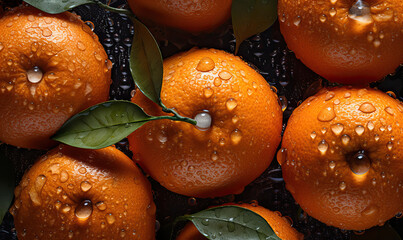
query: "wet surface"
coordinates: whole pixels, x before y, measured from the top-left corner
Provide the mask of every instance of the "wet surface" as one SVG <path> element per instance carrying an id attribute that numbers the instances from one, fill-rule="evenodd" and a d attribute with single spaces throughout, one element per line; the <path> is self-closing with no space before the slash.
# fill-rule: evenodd
<path id="1" fill-rule="evenodd" d="M 199 211 L 213 205 L 234 201 L 241 201 L 245 202 L 256 201 L 261 205 L 269 209 L 281 212 L 284 216 L 288 216 L 297 230 L 304 234 L 306 239 L 348 239 L 355 233 L 327 226 L 310 217 L 301 210 L 285 187 L 278 162 L 274 160 L 269 168 L 257 179 L 245 188 L 242 194 L 213 199 L 202 199 L 186 197 L 170 192 L 151 179 L 157 211 L 157 239 L 169 239 L 172 221 L 178 216 Z M 273 27 L 262 33 L 249 39 L 242 44 L 239 51 L 240 56 L 258 70 L 271 85 L 276 88 L 284 110 L 284 127 L 293 110 L 302 101 L 317 91 L 321 85 L 327 86 L 331 84 L 322 79 L 302 64 L 286 46 L 280 33 L 277 21 Z M 134 30 L 130 20 L 122 15 L 106 12 L 95 5 L 78 7 L 75 12 L 80 15 L 84 21 L 91 21 L 95 26 L 94 30 L 98 36 L 113 64 L 112 74 L 113 82 L 110 92 L 110 99 L 130 99 L 134 84 L 130 74 L 128 59 Z M 167 57 L 181 50 L 187 50 L 194 46 L 205 47 L 212 47 L 233 52 L 235 47 L 235 41 L 228 24 L 214 33 L 195 37 L 183 33 L 173 34 L 166 29 L 151 28 L 158 37 L 163 56 Z M 23 174 L 44 151 L 20 149 L 3 144 L 0 148 L 1 155 L 6 157 L 1 161 L 12 160 L 14 163 L 17 185 Z M 376 87 L 386 92 L 393 91 L 399 100 L 403 100 L 403 68 L 401 67 L 396 73 L 387 77 L 385 81 L 371 84 L 372 87 Z M 0 227 L 0 239 L 16 239 L 11 215 L 7 214 L 4 222 Z M 403 235 L 403 218 L 394 218 L 388 222 Z M 126 139 L 116 145 L 121 150 L 131 157 Z M 83 211 L 78 213 L 82 217 L 87 217 L 89 210 L 89 203 L 83 203 Z M 124 0 L 112 0 L 111 5 L 115 7 L 123 6 Z M 2 1 L 10 6 L 15 5 L 15 1 Z"/>

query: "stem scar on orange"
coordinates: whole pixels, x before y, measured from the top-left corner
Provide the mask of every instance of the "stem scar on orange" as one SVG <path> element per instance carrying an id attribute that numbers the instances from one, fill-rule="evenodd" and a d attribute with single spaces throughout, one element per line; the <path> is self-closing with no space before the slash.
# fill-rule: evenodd
<path id="1" fill-rule="evenodd" d="M 365 84 L 380 80 L 388 74 L 393 73 L 399 65 L 403 63 L 403 1 L 399 0 L 331 0 L 319 1 L 304 0 L 300 1 L 288 0 L 278 0 L 278 12 L 281 32 L 285 39 L 288 46 L 305 65 L 329 81 L 354 85 Z"/>
<path id="2" fill-rule="evenodd" d="M 77 15 L 67 12 L 55 15 L 48 14 L 27 5 L 22 5 L 4 13 L 0 20 L 0 141 L 20 147 L 39 149 L 45 149 L 57 143 L 49 139 L 62 125 L 68 118 L 90 106 L 107 100 L 109 96 L 109 86 L 111 82 L 111 69 L 112 65 L 97 37 L 85 23 Z"/>
<path id="3" fill-rule="evenodd" d="M 163 82 L 161 96 L 162 103 L 167 107 L 175 109 L 181 116 L 196 118 L 197 126 L 186 123 L 167 120 L 148 122 L 129 136 L 130 148 L 134 154 L 134 158 L 142 168 L 167 189 L 180 194 L 197 197 L 214 197 L 241 193 L 244 187 L 260 175 L 270 164 L 281 139 L 282 121 L 282 113 L 277 97 L 263 77 L 239 58 L 223 51 L 212 49 L 195 49 L 178 54 L 165 60 L 163 64 Z M 145 97 L 141 92 L 137 92 L 133 97 L 132 101 L 142 107 L 149 114 L 156 116 L 164 114 L 157 105 Z"/>
<path id="4" fill-rule="evenodd" d="M 367 88 L 362 89 L 347 87 L 325 89 L 303 102 L 292 114 L 285 131 L 282 143 L 282 149 L 278 154 L 278 160 L 281 165 L 287 189 L 291 192 L 294 198 L 309 215 L 329 225 L 348 230 L 364 230 L 376 225 L 382 224 L 399 212 L 403 210 L 403 104 L 397 100 L 380 91 Z"/>

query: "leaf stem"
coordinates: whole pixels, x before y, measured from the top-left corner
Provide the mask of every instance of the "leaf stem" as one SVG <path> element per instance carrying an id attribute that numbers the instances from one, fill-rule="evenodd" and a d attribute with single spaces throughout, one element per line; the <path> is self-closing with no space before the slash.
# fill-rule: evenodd
<path id="1" fill-rule="evenodd" d="M 162 110 L 167 113 L 170 113 L 174 115 L 174 118 L 168 118 L 172 120 L 173 120 L 186 122 L 191 124 L 195 125 L 198 123 L 195 120 L 187 117 L 184 117 L 180 115 L 173 109 L 167 108 L 161 101 Z"/>
<path id="2" fill-rule="evenodd" d="M 99 0 L 94 0 L 95 3 L 107 10 L 112 12 L 120 14 L 124 14 L 130 17 L 135 17 L 135 15 L 129 10 L 125 9 L 115 8 L 103 3 Z"/>

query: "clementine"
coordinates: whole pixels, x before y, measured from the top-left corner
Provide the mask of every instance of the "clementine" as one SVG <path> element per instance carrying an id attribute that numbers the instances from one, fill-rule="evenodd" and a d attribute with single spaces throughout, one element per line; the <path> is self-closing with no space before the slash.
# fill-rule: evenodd
<path id="1" fill-rule="evenodd" d="M 114 147 L 110 147 L 97 150 L 87 150 L 61 145 L 42 156 L 23 177 L 19 185 L 15 190 L 15 201 L 10 211 L 14 217 L 15 227 L 17 231 L 18 239 L 129 239 L 155 239 L 155 209 L 150 184 L 136 165 L 125 155 Z"/>
<path id="2" fill-rule="evenodd" d="M 161 96 L 162 103 L 169 108 L 175 109 L 180 115 L 196 119 L 198 123 L 196 127 L 188 123 L 165 120 L 155 121 L 147 123 L 130 135 L 129 139 L 130 149 L 134 152 L 134 157 L 143 169 L 167 189 L 180 194 L 197 197 L 214 197 L 240 193 L 244 187 L 260 175 L 270 165 L 281 137 L 282 123 L 282 112 L 276 95 L 261 75 L 254 70 L 239 58 L 223 51 L 212 49 L 193 49 L 168 58 L 164 61 L 163 68 L 164 72 Z M 145 112 L 155 116 L 164 114 L 157 105 L 145 97 L 139 90 L 134 96 L 132 101 L 144 108 Z"/>
<path id="3" fill-rule="evenodd" d="M 229 19 L 231 12 L 231 8 L 232 0 L 184 0 L 180 1 L 170 0 L 128 0 L 129 5 L 133 12 L 141 19 L 151 21 L 160 25 L 181 29 L 189 32 L 196 33 L 213 30 Z"/>
<path id="4" fill-rule="evenodd" d="M 109 96 L 109 86 L 111 82 L 111 63 L 97 37 L 85 23 L 77 15 L 67 12 L 55 15 L 51 15 L 26 5 L 22 5 L 6 12 L 0 21 L 0 141 L 19 147 L 41 149 L 45 149 L 57 143 L 49 139 L 62 125 L 68 118 L 90 106 L 107 100 Z"/>
<path id="5" fill-rule="evenodd" d="M 274 212 L 262 207 L 255 204 L 248 204 L 244 203 L 240 204 L 228 203 L 230 204 L 223 204 L 226 206 L 236 206 L 240 207 L 245 208 L 254 212 L 264 218 L 271 227 L 275 233 L 280 239 L 289 240 L 303 240 L 303 235 L 293 228 L 287 220 L 283 218 L 279 212 Z M 207 238 L 203 236 L 190 221 L 180 233 L 176 239 L 177 240 L 206 240 Z"/>
<path id="6" fill-rule="evenodd" d="M 403 0 L 335 0 L 319 1 L 304 0 L 300 1 L 286 0 L 278 0 L 278 12 L 281 32 L 285 39 L 288 46 L 305 65 L 328 80 L 334 82 L 358 85 L 380 80 L 388 74 L 393 73 L 398 66 L 403 63 Z"/>
<path id="7" fill-rule="evenodd" d="M 329 225 L 344 229 L 355 230 L 364 230 L 376 225 L 382 224 L 403 209 L 403 149 L 401 145 L 403 141 L 403 104 L 397 100 L 380 91 L 368 88 L 339 87 L 339 88 L 324 89 L 314 96 L 307 99 L 292 113 L 283 137 L 282 148 L 278 155 L 287 189 L 291 192 L 294 198 L 309 215 Z"/>

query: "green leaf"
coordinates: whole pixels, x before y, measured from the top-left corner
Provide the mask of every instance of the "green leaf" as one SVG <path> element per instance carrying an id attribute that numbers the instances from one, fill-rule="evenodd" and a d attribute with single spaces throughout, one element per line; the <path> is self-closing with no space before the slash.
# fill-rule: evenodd
<path id="1" fill-rule="evenodd" d="M 163 64 L 161 52 L 156 41 L 146 26 L 133 17 L 131 17 L 135 30 L 130 57 L 130 67 L 133 78 L 137 86 L 145 96 L 161 106 L 160 94 L 162 85 L 163 71 Z"/>
<path id="2" fill-rule="evenodd" d="M 377 240 L 381 239 L 394 240 L 401 240 L 401 238 L 394 228 L 393 228 L 388 224 L 383 225 L 385 226 L 379 227 L 374 227 L 370 229 L 365 231 L 362 235 L 352 234 L 351 240 Z"/>
<path id="3" fill-rule="evenodd" d="M 4 151 L 0 151 L 0 225 L 13 200 L 14 183 L 15 183 L 14 169 L 11 160 L 6 158 L 4 155 Z"/>
<path id="4" fill-rule="evenodd" d="M 276 236 L 271 227 L 263 217 L 248 209 L 236 206 L 221 206 L 218 207 L 207 209 L 195 214 L 183 216 L 184 219 L 192 221 L 201 234 L 210 239 L 220 240 L 220 239 L 243 240 L 253 240 L 268 239 L 279 240 L 280 238 Z"/>
<path id="5" fill-rule="evenodd" d="M 45 12 L 52 14 L 56 14 L 60 13 L 73 9 L 73 8 L 84 4 L 95 3 L 98 1 L 94 0 L 25 0 L 25 2 Z"/>
<path id="6" fill-rule="evenodd" d="M 52 138 L 53 139 L 74 147 L 93 149 L 103 148 L 109 146 L 118 142 L 150 120 L 154 120 L 159 117 L 152 117 L 148 115 L 137 105 L 128 101 L 111 101 L 102 103 L 89 108 L 69 119 Z"/>
<path id="7" fill-rule="evenodd" d="M 276 21 L 277 17 L 277 0 L 233 0 L 231 12 L 232 16 L 232 21 L 234 32 L 236 39 L 236 49 L 235 53 L 237 53 L 240 45 L 243 41 L 252 36 L 259 33 L 264 31 L 272 25 Z"/>

